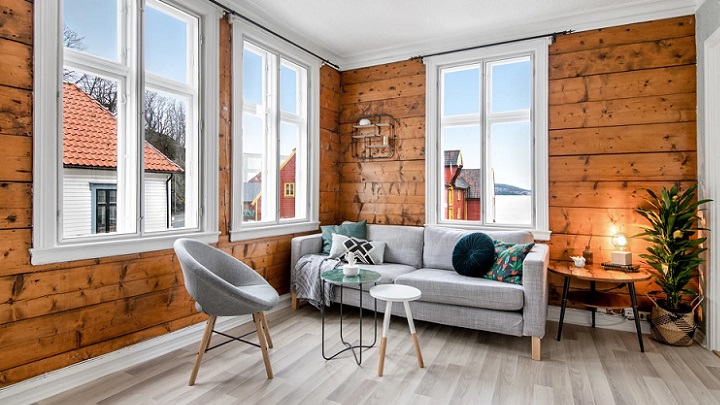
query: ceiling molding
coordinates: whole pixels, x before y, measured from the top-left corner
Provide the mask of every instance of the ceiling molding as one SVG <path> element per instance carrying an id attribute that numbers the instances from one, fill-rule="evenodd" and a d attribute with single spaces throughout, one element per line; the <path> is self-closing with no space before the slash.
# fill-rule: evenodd
<path id="1" fill-rule="evenodd" d="M 387 47 L 383 49 L 377 49 L 371 53 L 358 54 L 342 58 L 337 60 L 342 71 L 400 61 L 421 55 L 474 46 L 489 44 L 567 30 L 583 31 L 654 20 L 695 14 L 697 4 L 695 0 L 651 0 L 647 2 L 609 8 L 588 13 L 576 13 L 523 25 L 509 26 L 501 32 L 494 30 L 480 30 L 450 39 L 429 43 L 425 41 L 398 47 Z M 467 39 L 481 37 L 485 40 L 481 42 Z"/>
<path id="2" fill-rule="evenodd" d="M 236 12 L 275 32 L 324 58 L 330 62 L 339 65 L 339 61 L 343 59 L 340 55 L 330 49 L 327 45 L 312 39 L 305 34 L 294 29 L 288 24 L 282 24 L 259 6 L 251 1 L 245 0 L 215 0 Z"/>
<path id="3" fill-rule="evenodd" d="M 549 19 L 534 21 L 523 24 L 509 25 L 501 31 L 494 29 L 481 29 L 466 31 L 451 38 L 442 38 L 435 41 L 421 41 L 375 48 L 371 51 L 352 54 L 343 53 L 333 49 L 332 43 L 321 38 L 312 38 L 284 21 L 280 21 L 265 9 L 262 2 L 257 0 L 216 0 L 228 7 L 340 66 L 341 71 L 400 61 L 420 55 L 487 44 L 568 30 L 581 31 L 694 14 L 704 0 L 649 0 L 596 10 L 571 13 Z M 477 38 L 484 39 L 478 43 Z"/>

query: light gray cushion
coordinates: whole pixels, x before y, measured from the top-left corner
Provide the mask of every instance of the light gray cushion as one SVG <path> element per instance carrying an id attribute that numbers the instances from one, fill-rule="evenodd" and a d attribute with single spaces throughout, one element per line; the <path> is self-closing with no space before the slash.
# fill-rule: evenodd
<path id="1" fill-rule="evenodd" d="M 433 269 L 421 269 L 411 273 L 400 275 L 395 278 L 395 283 L 413 286 L 419 289 L 422 293 L 421 301 L 472 307 L 487 309 L 513 311 L 522 310 L 524 302 L 522 286 L 480 278 L 468 277 L 460 275 L 455 272 Z"/>
<path id="2" fill-rule="evenodd" d="M 420 227 L 370 224 L 367 227 L 367 239 L 372 242 L 386 242 L 384 258 L 384 262 L 389 263 L 397 263 L 412 266 L 416 269 L 422 267 L 423 245 L 423 240 L 424 228 Z"/>
<path id="3" fill-rule="evenodd" d="M 464 230 L 434 226 L 429 226 L 425 228 L 424 237 L 423 263 L 421 267 L 445 270 L 454 270 L 452 262 L 452 253 L 455 246 L 460 239 L 465 236 L 478 231 L 474 230 Z M 531 232 L 527 231 L 492 232 L 484 232 L 494 240 L 500 240 L 510 243 L 529 243 L 534 241 L 533 236 Z"/>

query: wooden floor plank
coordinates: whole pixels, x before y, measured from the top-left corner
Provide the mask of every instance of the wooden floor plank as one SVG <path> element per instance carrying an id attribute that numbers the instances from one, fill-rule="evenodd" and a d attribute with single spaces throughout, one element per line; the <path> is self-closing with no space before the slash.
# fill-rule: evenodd
<path id="1" fill-rule="evenodd" d="M 210 351 L 204 357 L 196 385 L 190 388 L 186 383 L 196 355 L 196 343 L 39 402 L 44 405 L 72 403 L 95 404 L 155 403 L 179 405 L 194 403 L 233 404 L 340 404 L 351 403 L 380 404 L 448 404 L 471 403 L 498 404 L 518 403 L 553 404 L 593 403 L 604 404 L 720 404 L 720 358 L 698 345 L 680 348 L 660 344 L 645 336 L 646 353 L 639 352 L 636 334 L 574 325 L 564 325 L 562 341 L 554 340 L 558 324 L 549 321 L 543 344 L 543 361 L 530 360 L 530 338 L 516 337 L 416 321 L 417 332 L 425 360 L 425 368 L 419 369 L 404 318 L 393 319 L 390 326 L 384 377 L 377 377 L 378 346 L 363 352 L 363 364 L 359 367 L 350 353 L 345 353 L 327 362 L 320 355 L 320 313 L 308 304 L 296 311 L 284 307 L 266 315 L 275 345 L 268 353 L 276 375 L 271 381 L 266 378 L 260 349 L 252 346 L 232 343 Z M 339 312 L 334 307 L 326 313 L 326 351 L 339 349 Z M 346 310 L 344 332 L 347 339 L 356 339 L 359 332 L 356 313 Z M 372 322 L 364 322 L 364 337 L 372 337 Z M 235 328 L 233 334 L 252 330 L 252 323 Z M 212 343 L 221 343 L 224 338 L 216 336 Z M 255 335 L 247 337 L 256 342 Z"/>

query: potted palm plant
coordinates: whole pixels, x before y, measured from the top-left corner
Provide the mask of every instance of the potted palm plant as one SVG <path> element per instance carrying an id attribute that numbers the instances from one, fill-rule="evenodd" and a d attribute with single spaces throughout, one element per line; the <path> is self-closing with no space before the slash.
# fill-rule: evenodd
<path id="1" fill-rule="evenodd" d="M 669 190 L 664 187 L 660 195 L 646 188 L 649 197 L 644 200 L 649 204 L 648 208 L 638 207 L 635 211 L 649 221 L 650 225 L 639 225 L 644 231 L 636 236 L 651 243 L 646 253 L 640 255 L 654 270 L 654 278 L 657 285 L 661 288 L 663 292 L 653 292 L 649 296 L 655 304 L 650 314 L 651 332 L 652 337 L 661 342 L 681 346 L 691 345 L 696 327 L 695 310 L 702 300 L 701 296 L 687 285 L 696 277 L 697 269 L 704 259 L 699 256 L 705 249 L 702 245 L 706 238 L 693 238 L 697 231 L 705 228 L 698 227 L 697 208 L 711 200 L 695 201 L 696 184 L 681 193 L 676 185 Z M 690 301 L 687 296 L 697 296 Z"/>

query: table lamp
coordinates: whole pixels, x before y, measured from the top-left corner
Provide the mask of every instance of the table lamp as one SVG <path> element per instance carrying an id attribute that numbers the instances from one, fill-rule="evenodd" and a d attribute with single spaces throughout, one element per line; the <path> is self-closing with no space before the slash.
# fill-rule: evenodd
<path id="1" fill-rule="evenodd" d="M 628 241 L 627 236 L 623 233 L 616 233 L 612 238 L 612 244 L 619 250 L 611 252 L 611 261 L 613 264 L 624 265 L 632 265 L 632 253 L 625 250 L 628 245 Z"/>

